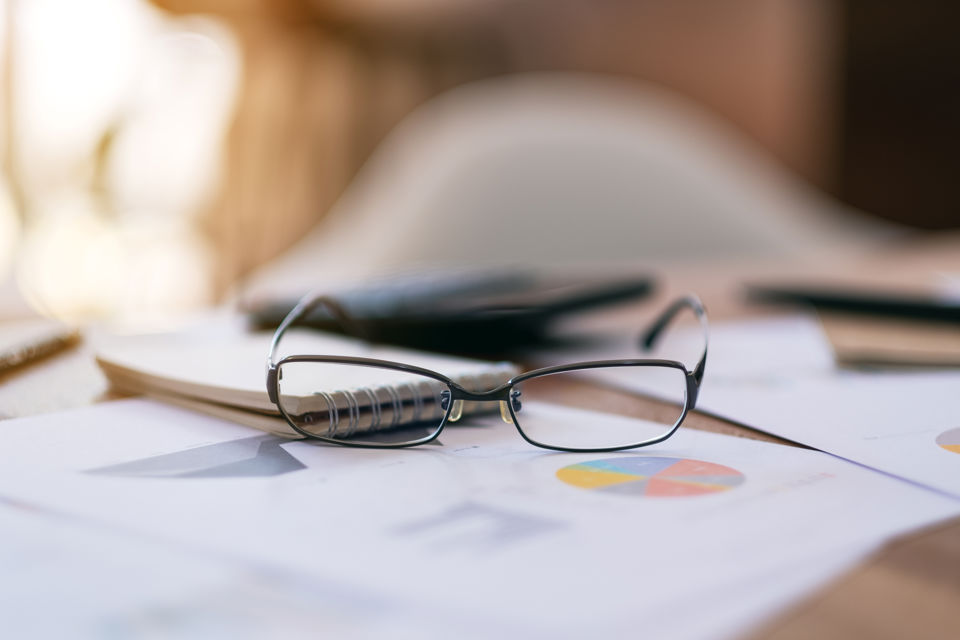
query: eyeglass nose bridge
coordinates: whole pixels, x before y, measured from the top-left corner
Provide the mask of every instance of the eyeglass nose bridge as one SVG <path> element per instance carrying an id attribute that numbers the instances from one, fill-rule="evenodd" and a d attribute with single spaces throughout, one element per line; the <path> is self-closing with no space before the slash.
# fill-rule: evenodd
<path id="1" fill-rule="evenodd" d="M 456 422 L 463 416 L 463 402 L 499 402 L 500 418 L 508 424 L 514 424 L 509 404 L 512 400 L 515 409 L 519 410 L 519 391 L 514 391 L 512 386 L 506 385 L 489 391 L 479 392 L 470 391 L 457 385 L 450 385 L 449 390 L 444 390 L 441 394 L 441 408 L 447 410 L 452 401 L 452 407 L 447 418 L 448 422 Z"/>

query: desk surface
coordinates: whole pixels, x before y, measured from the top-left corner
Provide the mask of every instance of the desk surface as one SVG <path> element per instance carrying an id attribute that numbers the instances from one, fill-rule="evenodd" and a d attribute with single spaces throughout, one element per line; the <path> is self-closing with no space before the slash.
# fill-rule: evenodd
<path id="1" fill-rule="evenodd" d="M 751 638 L 785 640 L 814 637 L 823 638 L 931 638 L 960 637 L 960 620 L 957 613 L 960 602 L 960 517 L 942 525 L 894 540 L 856 569 L 755 632 Z M 721 268 L 692 266 L 671 270 L 658 296 L 664 300 L 682 291 L 699 292 L 714 319 L 740 317 L 758 312 L 744 307 L 740 288 L 743 281 L 774 277 L 806 276 L 830 280 L 891 286 L 933 282 L 947 273 L 960 278 L 960 236 L 921 240 L 876 255 L 835 258 L 808 265 L 726 265 Z M 22 416 L 85 405 L 110 397 L 106 382 L 95 365 L 89 347 L 83 344 L 0 377 L 0 417 Z M 684 426 L 773 441 L 778 439 L 706 415 L 693 414 Z M 597 319 L 597 327 L 618 325 L 628 316 L 633 323 L 659 306 L 647 303 L 641 307 L 620 310 Z M 592 389 L 588 397 L 596 398 L 596 391 Z"/>

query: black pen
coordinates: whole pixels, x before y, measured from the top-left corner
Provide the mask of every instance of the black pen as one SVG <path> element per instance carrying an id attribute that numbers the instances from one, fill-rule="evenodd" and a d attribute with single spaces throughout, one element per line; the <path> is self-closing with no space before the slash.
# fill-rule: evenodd
<path id="1" fill-rule="evenodd" d="M 752 302 L 811 307 L 819 311 L 829 311 L 868 316 L 956 323 L 960 323 L 960 301 L 939 298 L 913 293 L 884 292 L 832 286 L 798 285 L 755 285 L 747 285 L 747 297 Z"/>

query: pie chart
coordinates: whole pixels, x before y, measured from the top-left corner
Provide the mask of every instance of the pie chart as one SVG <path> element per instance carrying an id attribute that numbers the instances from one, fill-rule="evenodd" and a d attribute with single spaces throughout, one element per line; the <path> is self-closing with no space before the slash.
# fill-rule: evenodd
<path id="1" fill-rule="evenodd" d="M 745 481 L 743 474 L 732 468 L 719 464 L 687 458 L 634 456 L 593 460 L 564 467 L 555 472 L 558 479 L 573 486 L 593 491 L 642 497 L 658 497 L 662 498 L 687 497 L 724 492 L 737 487 Z"/>
<path id="2" fill-rule="evenodd" d="M 941 434 L 937 437 L 936 442 L 939 446 L 948 451 L 955 453 L 960 453 L 960 428 L 956 428 L 947 431 Z"/>

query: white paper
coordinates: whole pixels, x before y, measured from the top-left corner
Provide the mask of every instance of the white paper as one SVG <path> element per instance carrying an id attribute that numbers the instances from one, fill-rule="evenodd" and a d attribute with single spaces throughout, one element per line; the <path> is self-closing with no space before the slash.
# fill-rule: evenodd
<path id="1" fill-rule="evenodd" d="M 883 370 L 845 370 L 834 367 L 830 348 L 818 325 L 811 319 L 791 317 L 712 325 L 705 377 L 696 408 L 827 452 L 922 485 L 960 497 L 960 455 L 951 447 L 960 445 L 960 370 L 910 372 Z M 670 336 L 657 354 L 688 353 L 703 341 L 698 332 L 682 331 Z M 597 352 L 564 355 L 564 359 L 633 357 L 626 340 Z M 608 383 L 626 389 L 636 389 L 636 383 L 625 370 L 602 374 Z"/>
<path id="2" fill-rule="evenodd" d="M 68 517 L 0 501 L 0 614 L 5 638 L 141 639 L 160 638 L 231 640 L 258 638 L 360 638 L 383 635 L 405 621 L 409 610 L 398 610 L 358 592 L 306 576 L 241 562 L 209 551 L 157 541 Z M 436 631 L 451 630 L 439 622 Z"/>
<path id="3" fill-rule="evenodd" d="M 335 585 L 404 612 L 403 627 L 416 637 L 444 635 L 449 628 L 467 629 L 481 636 L 568 637 L 635 632 L 682 638 L 727 637 L 743 630 L 855 563 L 893 535 L 960 513 L 960 503 L 816 452 L 688 430 L 651 449 L 615 454 L 559 454 L 531 447 L 508 425 L 494 421 L 447 427 L 438 444 L 403 450 L 360 450 L 287 440 L 143 399 L 101 405 L 77 411 L 6 422 L 0 433 L 0 494 L 179 545 L 187 545 Z M 731 468 L 704 483 L 716 489 L 700 495 L 654 497 L 635 491 L 609 492 L 570 485 L 557 478 L 558 470 L 577 464 L 624 459 L 626 465 L 663 463 L 658 458 L 690 459 Z M 666 483 L 682 488 L 683 478 Z"/>

